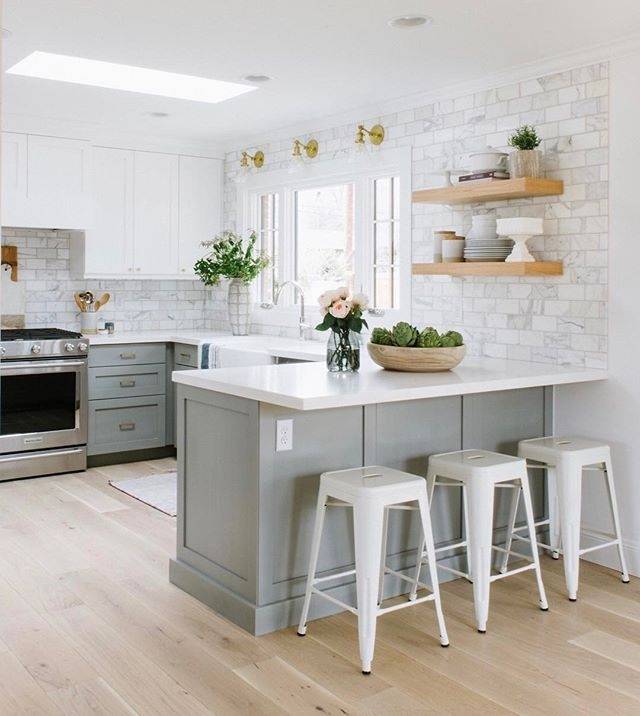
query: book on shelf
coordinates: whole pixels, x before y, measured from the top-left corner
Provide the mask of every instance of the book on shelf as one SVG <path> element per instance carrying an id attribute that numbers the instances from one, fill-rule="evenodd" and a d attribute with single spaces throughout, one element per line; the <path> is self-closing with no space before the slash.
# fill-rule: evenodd
<path id="1" fill-rule="evenodd" d="M 479 172 L 466 175 L 461 175 L 458 179 L 459 183 L 480 181 L 487 180 L 505 180 L 510 178 L 509 172 L 497 171 L 487 171 L 485 172 Z"/>

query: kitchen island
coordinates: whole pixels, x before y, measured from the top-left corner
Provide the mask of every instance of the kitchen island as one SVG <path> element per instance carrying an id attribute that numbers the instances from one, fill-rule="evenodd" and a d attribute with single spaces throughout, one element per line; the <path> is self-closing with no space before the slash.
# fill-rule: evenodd
<path id="1" fill-rule="evenodd" d="M 329 374 L 323 364 L 270 365 L 173 373 L 178 395 L 178 530 L 176 558 L 170 564 L 170 581 L 253 634 L 263 634 L 296 623 L 302 604 L 319 476 L 324 471 L 377 464 L 425 475 L 428 454 L 470 448 L 484 448 L 513 454 L 520 439 L 553 433 L 553 386 L 606 379 L 605 371 L 514 361 L 468 358 L 452 372 L 425 374 L 388 372 L 366 361 L 358 374 Z M 322 576 L 350 569 L 353 562 L 353 542 L 350 510 L 328 510 L 319 565 Z M 415 564 L 418 536 L 417 525 L 411 513 L 394 513 L 389 520 L 388 565 L 403 572 Z M 435 539 L 440 545 L 460 539 L 462 524 L 459 491 L 449 490 L 436 495 L 433 510 Z M 355 601 L 353 576 L 329 582 L 330 591 L 338 600 Z M 312 600 L 312 619 L 340 609 L 325 600 Z M 535 479 L 534 503 L 538 516 L 544 514 L 544 482 Z M 506 506 L 498 501 L 496 541 L 506 521 Z M 384 582 L 387 597 L 404 589 L 394 577 Z M 453 566 L 460 557 L 443 553 Z"/>

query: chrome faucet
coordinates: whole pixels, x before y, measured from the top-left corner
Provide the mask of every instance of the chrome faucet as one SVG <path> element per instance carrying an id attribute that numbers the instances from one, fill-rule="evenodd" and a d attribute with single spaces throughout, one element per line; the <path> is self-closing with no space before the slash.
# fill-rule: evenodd
<path id="1" fill-rule="evenodd" d="M 281 294 L 283 290 L 287 285 L 291 285 L 298 292 L 300 299 L 299 335 L 300 340 L 307 340 L 307 332 L 310 327 L 306 322 L 305 301 L 304 290 L 301 284 L 293 280 L 289 280 L 275 286 L 273 305 L 277 305 Z"/>

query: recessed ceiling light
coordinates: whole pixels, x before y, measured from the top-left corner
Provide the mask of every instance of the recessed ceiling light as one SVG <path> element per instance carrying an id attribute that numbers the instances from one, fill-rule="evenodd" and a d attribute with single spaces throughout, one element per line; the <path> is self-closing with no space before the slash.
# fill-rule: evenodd
<path id="1" fill-rule="evenodd" d="M 262 74 L 247 74 L 242 79 L 248 82 L 257 83 L 264 83 L 270 81 L 272 78 L 269 76 Z"/>
<path id="2" fill-rule="evenodd" d="M 217 103 L 257 89 L 249 86 L 211 79 L 83 58 L 36 51 L 8 69 L 7 73 L 11 74 L 99 87 L 175 98 L 208 103 Z"/>
<path id="3" fill-rule="evenodd" d="M 423 15 L 405 15 L 392 18 L 388 22 L 389 25 L 396 28 L 404 29 L 417 27 L 432 23 L 434 21 L 431 17 Z"/>

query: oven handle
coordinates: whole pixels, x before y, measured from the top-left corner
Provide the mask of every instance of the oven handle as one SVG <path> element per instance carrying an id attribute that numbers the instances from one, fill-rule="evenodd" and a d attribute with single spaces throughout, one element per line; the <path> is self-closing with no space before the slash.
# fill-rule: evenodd
<path id="1" fill-rule="evenodd" d="M 35 361 L 17 362 L 5 361 L 0 363 L 0 372 L 8 374 L 12 374 L 15 371 L 21 371 L 28 370 L 34 373 L 46 373 L 52 368 L 81 368 L 87 365 L 87 360 L 72 360 L 50 361 Z"/>
<path id="2" fill-rule="evenodd" d="M 61 455 L 70 455 L 77 454 L 83 452 L 84 448 L 73 448 L 64 450 L 66 449 L 61 450 L 57 449 L 52 449 L 48 451 L 42 451 L 43 454 L 55 453 L 56 456 Z M 19 454 L 11 454 L 10 457 L 11 461 L 15 461 L 32 459 L 35 453 L 31 453 Z M 7 456 L 0 456 L 0 461 L 6 457 Z"/>

